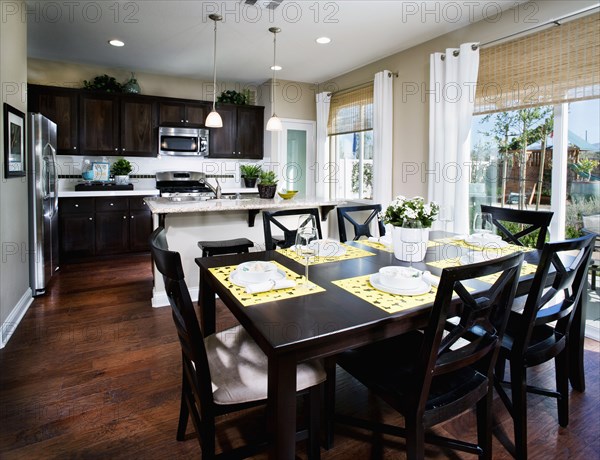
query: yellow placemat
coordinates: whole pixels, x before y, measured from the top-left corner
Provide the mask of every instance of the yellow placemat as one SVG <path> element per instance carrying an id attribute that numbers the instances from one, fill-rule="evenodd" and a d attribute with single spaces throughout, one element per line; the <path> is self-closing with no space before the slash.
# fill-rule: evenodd
<path id="1" fill-rule="evenodd" d="M 307 290 L 302 287 L 295 287 L 254 294 L 247 294 L 245 288 L 234 284 L 229 280 L 230 274 L 237 268 L 237 264 L 228 266 L 208 269 L 236 298 L 243 306 L 250 306 L 277 300 L 281 300 L 323 292 L 325 289 L 313 283 L 314 288 Z M 273 261 L 278 268 L 285 272 L 287 278 L 301 283 L 303 275 L 298 274 L 278 263 Z"/>
<path id="2" fill-rule="evenodd" d="M 418 296 L 406 296 L 390 294 L 376 289 L 369 283 L 370 274 L 361 276 L 334 281 L 332 283 L 371 304 L 391 314 L 433 302 L 435 298 L 437 290 L 432 286 L 431 292 Z"/>
<path id="3" fill-rule="evenodd" d="M 487 248 L 481 246 L 468 244 L 468 243 L 461 239 L 456 239 L 451 237 L 433 240 L 440 244 L 458 246 L 466 248 L 473 250 L 483 250 Z M 492 243 L 490 244 L 489 249 L 497 250 L 501 251 L 503 255 L 509 254 L 517 251 L 528 252 L 534 251 L 537 249 L 528 247 L 520 246 L 513 244 L 509 243 L 508 245 L 502 248 L 494 248 Z"/>
<path id="4" fill-rule="evenodd" d="M 460 265 L 459 258 L 449 258 L 438 261 L 432 262 L 428 262 L 427 265 L 435 267 L 442 269 L 450 267 L 454 267 Z M 521 268 L 520 277 L 533 274 L 537 271 L 537 265 L 529 263 L 524 262 Z M 500 274 L 495 274 L 476 278 L 479 280 L 488 283 L 493 284 L 496 280 Z"/>
<path id="5" fill-rule="evenodd" d="M 321 256 L 313 258 L 309 263 L 309 265 L 315 265 L 325 263 L 340 261 L 375 255 L 374 253 L 352 246 L 341 244 L 346 250 L 344 255 L 333 257 L 323 257 Z M 294 250 L 290 248 L 284 249 L 277 249 L 277 252 L 295 261 L 304 265 L 305 263 L 305 259 L 297 254 Z"/>
<path id="6" fill-rule="evenodd" d="M 358 240 L 355 242 L 369 247 L 391 253 L 394 252 L 393 248 L 385 245 L 381 243 L 364 240 Z M 426 243 L 428 248 L 441 245 L 442 243 L 435 241 L 430 240 Z"/>

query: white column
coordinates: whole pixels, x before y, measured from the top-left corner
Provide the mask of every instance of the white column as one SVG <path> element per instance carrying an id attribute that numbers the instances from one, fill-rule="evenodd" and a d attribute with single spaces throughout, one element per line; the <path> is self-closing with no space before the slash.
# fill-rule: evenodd
<path id="1" fill-rule="evenodd" d="M 550 241 L 557 241 L 565 238 L 566 214 L 567 178 L 568 144 L 568 102 L 554 106 L 554 131 L 553 142 L 552 175 L 551 209 L 554 213 L 550 226 Z"/>

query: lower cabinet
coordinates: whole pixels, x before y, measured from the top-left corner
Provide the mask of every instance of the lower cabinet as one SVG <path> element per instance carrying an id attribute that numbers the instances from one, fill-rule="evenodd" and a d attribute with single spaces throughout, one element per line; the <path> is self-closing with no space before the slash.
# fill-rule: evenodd
<path id="1" fill-rule="evenodd" d="M 142 197 L 130 197 L 63 198 L 59 200 L 60 239 L 61 256 L 66 260 L 94 256 L 124 254 L 134 252 L 143 252 L 149 250 L 148 239 L 152 229 L 152 217 Z"/>

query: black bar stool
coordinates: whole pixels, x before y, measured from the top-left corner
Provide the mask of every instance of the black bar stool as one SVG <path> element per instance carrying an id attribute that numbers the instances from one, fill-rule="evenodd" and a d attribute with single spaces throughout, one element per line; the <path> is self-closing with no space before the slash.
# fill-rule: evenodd
<path id="1" fill-rule="evenodd" d="M 254 243 L 250 240 L 246 238 L 237 238 L 237 239 L 210 241 L 199 241 L 198 245 L 202 251 L 202 257 L 206 257 L 218 255 L 247 253 L 249 252 L 249 248 L 254 246 Z"/>

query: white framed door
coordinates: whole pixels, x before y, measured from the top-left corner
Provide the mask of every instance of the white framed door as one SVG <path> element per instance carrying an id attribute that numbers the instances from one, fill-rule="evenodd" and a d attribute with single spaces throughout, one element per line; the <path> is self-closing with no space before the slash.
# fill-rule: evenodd
<path id="1" fill-rule="evenodd" d="M 279 133 L 278 152 L 278 161 L 281 165 L 280 188 L 285 188 L 289 190 L 298 190 L 298 196 L 310 197 L 315 195 L 317 171 L 316 158 L 316 142 L 315 138 L 316 122 L 308 120 L 282 119 L 283 131 Z"/>

